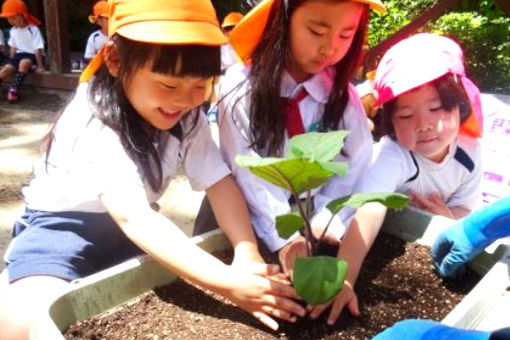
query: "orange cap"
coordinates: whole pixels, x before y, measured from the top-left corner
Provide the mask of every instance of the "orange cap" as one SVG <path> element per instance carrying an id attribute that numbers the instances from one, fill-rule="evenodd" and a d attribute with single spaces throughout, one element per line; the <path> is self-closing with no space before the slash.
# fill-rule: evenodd
<path id="1" fill-rule="evenodd" d="M 227 40 L 220 28 L 213 5 L 210 0 L 109 0 L 108 4 L 109 30 L 109 37 L 116 33 L 131 40 L 156 44 L 197 45 L 219 46 L 225 44 Z M 103 53 L 101 50 L 83 72 L 79 82 L 88 81 L 102 64 Z"/>
<path id="2" fill-rule="evenodd" d="M 221 26 L 223 28 L 237 25 L 242 19 L 243 18 L 243 14 L 239 12 L 230 12 L 224 19 Z"/>
<path id="3" fill-rule="evenodd" d="M 100 16 L 107 17 L 107 13 L 108 5 L 107 1 L 102 0 L 97 2 L 96 2 L 92 9 L 92 15 L 89 16 L 89 20 L 91 23 L 95 23 Z"/>
<path id="4" fill-rule="evenodd" d="M 27 6 L 23 1 L 19 0 L 6 0 L 2 6 L 2 13 L 1 11 L 0 16 L 5 18 L 15 16 L 19 14 L 23 15 L 29 24 L 35 25 L 39 25 L 42 23 L 38 19 L 33 16 L 29 14 Z"/>
<path id="5" fill-rule="evenodd" d="M 263 0 L 247 14 L 244 17 L 236 26 L 231 33 L 230 38 L 230 43 L 236 51 L 239 57 L 246 62 L 250 57 L 260 40 L 266 26 L 271 9 L 276 0 Z M 386 9 L 380 0 L 348 0 L 351 1 L 366 4 L 378 12 L 385 13 Z M 289 0 L 280 0 L 284 2 Z"/>

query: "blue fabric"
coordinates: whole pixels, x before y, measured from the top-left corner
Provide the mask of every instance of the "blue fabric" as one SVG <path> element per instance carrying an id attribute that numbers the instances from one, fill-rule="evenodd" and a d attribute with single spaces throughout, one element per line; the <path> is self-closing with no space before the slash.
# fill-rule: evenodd
<path id="1" fill-rule="evenodd" d="M 5 256 L 10 283 L 22 278 L 37 275 L 45 275 L 58 277 L 70 281 L 77 278 L 89 275 L 130 258 L 144 253 L 130 241 L 107 213 L 61 212 L 48 212 L 26 209 L 25 214 L 15 224 L 13 230 L 13 239 Z"/>
<path id="2" fill-rule="evenodd" d="M 391 327 L 376 335 L 372 340 L 454 340 L 488 340 L 491 333 L 473 330 L 465 330 L 443 325 L 438 322 L 429 320 L 410 319 L 398 322 Z"/>
<path id="3" fill-rule="evenodd" d="M 448 228 L 439 235 L 431 248 L 434 264 L 440 276 L 445 277 L 453 277 L 462 272 L 464 265 L 495 240 L 510 235 L 510 197 L 506 197 L 495 202 L 476 211 Z"/>

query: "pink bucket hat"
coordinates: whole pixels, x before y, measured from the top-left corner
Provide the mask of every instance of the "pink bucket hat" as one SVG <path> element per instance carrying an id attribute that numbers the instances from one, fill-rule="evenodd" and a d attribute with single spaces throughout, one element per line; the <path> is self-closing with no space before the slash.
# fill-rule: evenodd
<path id="1" fill-rule="evenodd" d="M 461 81 L 471 104 L 472 112 L 468 118 L 462 125 L 460 131 L 473 137 L 477 138 L 482 136 L 483 120 L 479 88 L 466 76 L 463 61 L 463 52 L 459 45 L 449 38 L 429 33 L 422 33 L 410 37 L 399 42 L 387 51 L 378 65 L 375 78 L 375 88 L 378 94 L 376 105 L 382 105 L 404 93 L 428 83 L 442 76 L 450 73 L 456 75 Z"/>

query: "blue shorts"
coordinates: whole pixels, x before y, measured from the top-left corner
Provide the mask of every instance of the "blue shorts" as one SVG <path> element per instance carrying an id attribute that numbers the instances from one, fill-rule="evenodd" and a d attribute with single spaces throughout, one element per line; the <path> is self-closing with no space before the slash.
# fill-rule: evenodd
<path id="1" fill-rule="evenodd" d="M 21 53 L 16 53 L 14 57 L 10 58 L 11 57 L 7 58 L 5 64 L 9 64 L 14 66 L 16 69 L 19 67 L 20 61 L 24 59 L 28 59 L 32 62 L 32 66 L 36 65 L 37 61 L 36 60 L 35 54 L 30 53 L 20 52 Z"/>
<path id="2" fill-rule="evenodd" d="M 9 280 L 10 283 L 22 278 L 37 275 L 53 276 L 69 281 L 89 275 L 143 253 L 138 247 L 129 240 L 108 213 L 60 212 L 49 212 L 33 210 L 27 208 L 24 215 L 15 223 L 12 234 L 13 238 L 4 258 L 6 262 Z"/>

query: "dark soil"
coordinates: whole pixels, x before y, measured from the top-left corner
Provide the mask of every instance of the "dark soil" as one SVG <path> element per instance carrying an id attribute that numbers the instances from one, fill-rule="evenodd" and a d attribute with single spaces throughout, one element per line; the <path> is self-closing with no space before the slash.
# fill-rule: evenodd
<path id="1" fill-rule="evenodd" d="M 282 322 L 278 332 L 269 331 L 247 314 L 230 304 L 217 301 L 226 301 L 222 298 L 210 295 L 180 280 L 170 285 L 158 288 L 142 297 L 140 301 L 123 307 L 114 313 L 79 322 L 71 326 L 65 334 L 66 339 L 367 339 L 399 320 L 410 318 L 423 318 L 441 320 L 451 311 L 474 286 L 480 278 L 470 271 L 460 280 L 452 281 L 443 281 L 435 274 L 429 252 L 429 248 L 404 241 L 394 236 L 381 232 L 365 261 L 356 286 L 362 315 L 358 318 L 353 318 L 345 311 L 335 326 L 325 325 L 325 318 L 315 321 L 305 318 L 294 325 Z"/>

